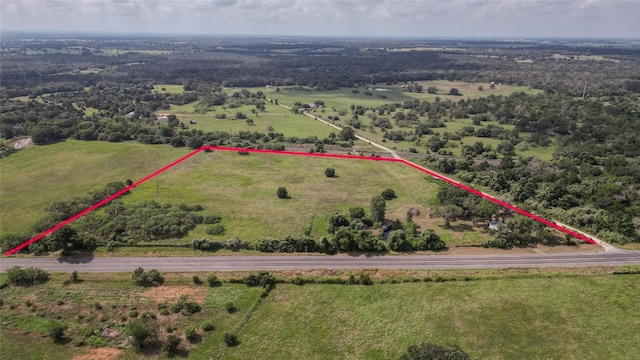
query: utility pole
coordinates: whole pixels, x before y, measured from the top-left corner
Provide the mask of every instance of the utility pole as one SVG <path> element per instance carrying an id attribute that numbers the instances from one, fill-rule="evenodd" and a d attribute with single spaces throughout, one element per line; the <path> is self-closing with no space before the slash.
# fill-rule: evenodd
<path id="1" fill-rule="evenodd" d="M 585 82 L 585 85 L 583 90 L 582 99 L 584 100 L 586 94 L 587 82 Z"/>

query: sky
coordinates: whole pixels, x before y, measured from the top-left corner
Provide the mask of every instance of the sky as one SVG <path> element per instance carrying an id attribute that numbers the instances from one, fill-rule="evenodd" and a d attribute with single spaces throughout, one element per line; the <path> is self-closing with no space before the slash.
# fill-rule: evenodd
<path id="1" fill-rule="evenodd" d="M 356 0 L 0 0 L 0 31 L 62 31 L 67 32 L 244 35 L 357 37 L 364 36 L 379 37 L 548 38 L 640 38 L 640 0 Z"/>

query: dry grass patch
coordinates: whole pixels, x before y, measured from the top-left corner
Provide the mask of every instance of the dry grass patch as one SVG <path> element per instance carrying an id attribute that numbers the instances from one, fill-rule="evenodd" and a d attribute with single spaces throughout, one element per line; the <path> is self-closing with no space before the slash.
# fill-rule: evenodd
<path id="1" fill-rule="evenodd" d="M 74 356 L 71 360 L 110 360 L 117 359 L 124 351 L 120 349 L 112 348 L 100 348 L 92 349 L 85 353 Z"/>

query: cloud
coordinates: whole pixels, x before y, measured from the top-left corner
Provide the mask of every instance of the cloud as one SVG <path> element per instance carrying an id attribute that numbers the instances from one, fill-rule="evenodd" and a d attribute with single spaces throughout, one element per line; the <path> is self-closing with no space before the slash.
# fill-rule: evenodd
<path id="1" fill-rule="evenodd" d="M 218 34 L 230 33 L 243 34 L 327 35 L 358 36 L 366 35 L 421 36 L 604 36 L 638 37 L 640 26 L 634 15 L 640 13 L 640 1 L 605 0 L 390 0 L 128 0 L 0 0 L 0 26 L 4 29 L 36 30 L 107 31 L 157 32 L 164 30 Z"/>

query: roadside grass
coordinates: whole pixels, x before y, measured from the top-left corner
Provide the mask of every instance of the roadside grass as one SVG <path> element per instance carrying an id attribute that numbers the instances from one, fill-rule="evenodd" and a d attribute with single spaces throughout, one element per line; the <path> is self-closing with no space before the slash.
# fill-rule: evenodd
<path id="1" fill-rule="evenodd" d="M 496 280 L 390 284 L 376 284 L 371 286 L 317 285 L 280 285 L 256 312 L 239 335 L 242 345 L 226 350 L 225 359 L 244 359 L 259 354 L 265 358 L 346 359 L 384 359 L 397 358 L 411 345 L 426 341 L 439 344 L 453 343 L 462 347 L 472 358 L 511 359 L 539 358 L 601 359 L 605 358 L 634 359 L 639 358 L 640 318 L 630 315 L 640 312 L 637 296 L 640 275 L 595 275 L 587 276 L 518 279 L 500 278 Z"/>
<path id="2" fill-rule="evenodd" d="M 89 191 L 103 187 L 108 183 L 114 181 L 138 180 L 190 151 L 184 148 L 177 149 L 162 145 L 152 146 L 134 143 L 87 142 L 68 140 L 57 144 L 45 146 L 31 146 L 9 157 L 1 159 L 0 186 L 0 220 L 2 233 L 21 232 L 27 231 L 35 222 L 45 215 L 45 207 L 54 201 L 63 201 L 86 195 Z"/>

